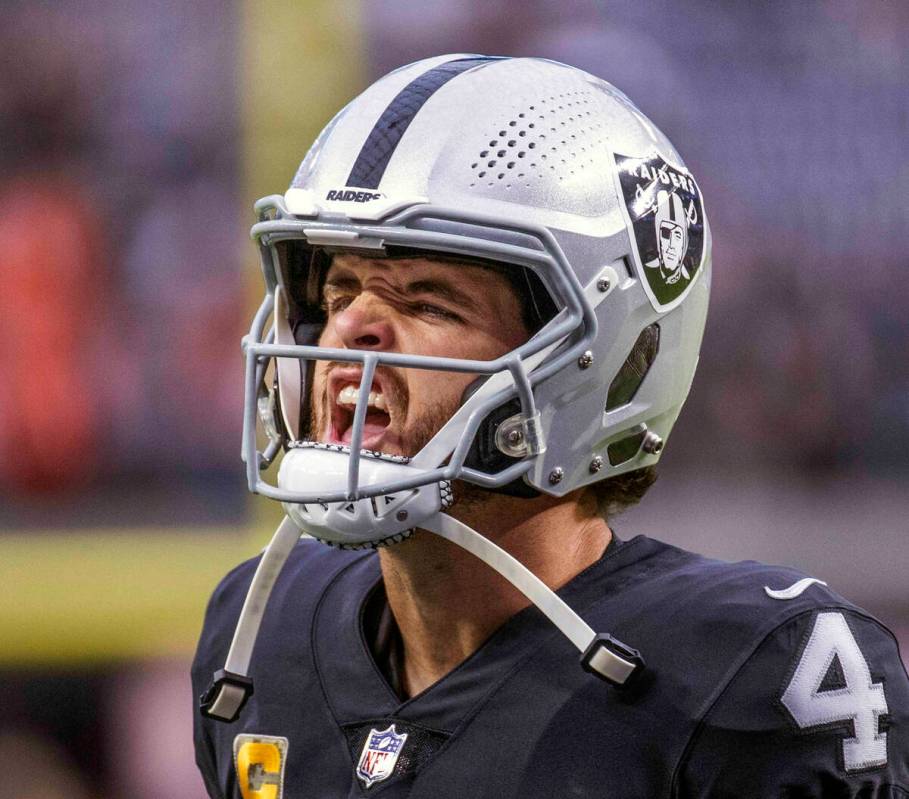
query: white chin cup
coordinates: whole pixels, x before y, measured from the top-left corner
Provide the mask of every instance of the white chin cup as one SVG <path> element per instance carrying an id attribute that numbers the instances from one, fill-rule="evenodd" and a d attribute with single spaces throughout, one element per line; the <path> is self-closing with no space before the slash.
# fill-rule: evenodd
<path id="1" fill-rule="evenodd" d="M 345 547 L 358 547 L 394 543 L 407 537 L 415 527 L 450 504 L 450 484 L 434 482 L 413 488 L 398 490 L 391 494 L 375 496 L 353 501 L 323 503 L 317 497 L 344 490 L 347 485 L 350 459 L 349 448 L 338 445 L 314 445 L 295 447 L 285 453 L 278 474 L 278 486 L 288 491 L 314 497 L 313 502 L 282 502 L 289 517 L 306 533 L 327 543 Z M 399 458 L 361 450 L 358 487 L 362 493 L 371 487 L 418 476 L 423 470 L 410 465 L 407 458 Z"/>

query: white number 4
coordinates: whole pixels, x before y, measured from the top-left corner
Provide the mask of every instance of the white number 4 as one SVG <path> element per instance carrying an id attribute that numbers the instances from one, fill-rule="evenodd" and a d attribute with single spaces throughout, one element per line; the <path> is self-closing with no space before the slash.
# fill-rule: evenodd
<path id="1" fill-rule="evenodd" d="M 887 735 L 879 730 L 879 717 L 888 712 L 883 683 L 873 683 L 868 665 L 843 615 L 837 612 L 823 612 L 818 614 L 807 644 L 781 700 L 799 727 L 804 729 L 834 725 L 852 720 L 855 736 L 843 739 L 843 762 L 846 772 L 887 765 Z M 835 672 L 838 684 L 827 690 L 820 690 L 836 658 L 839 662 L 840 672 Z"/>

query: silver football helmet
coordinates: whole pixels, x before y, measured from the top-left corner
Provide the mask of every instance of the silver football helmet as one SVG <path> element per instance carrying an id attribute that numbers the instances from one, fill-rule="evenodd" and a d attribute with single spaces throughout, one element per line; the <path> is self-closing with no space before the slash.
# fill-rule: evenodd
<path id="1" fill-rule="evenodd" d="M 260 199 L 252 235 L 260 249 L 267 293 L 244 342 L 246 377 L 243 452 L 250 490 L 281 501 L 288 512 L 254 579 L 227 665 L 205 704 L 209 716 L 234 718 L 249 690 L 244 677 L 262 608 L 278 570 L 301 530 L 329 544 L 350 547 L 395 543 L 419 526 L 463 545 L 509 578 L 582 649 L 584 666 L 619 685 L 642 665 L 633 650 L 594 632 L 535 577 L 484 537 L 444 513 L 451 500 L 450 481 L 461 480 L 492 490 L 558 495 L 656 462 L 690 388 L 707 312 L 710 278 L 710 234 L 698 185 L 667 138 L 616 87 L 581 70 L 543 59 L 448 55 L 416 62 L 386 75 L 340 111 L 317 138 L 285 194 Z M 488 261 L 523 272 L 553 308 L 530 339 L 513 351 L 487 362 L 395 352 L 318 347 L 322 318 L 312 288 L 331 253 L 343 250 L 380 257 L 409 251 Z M 360 449 L 376 367 L 430 369 L 483 375 L 465 395 L 458 410 L 420 451 L 408 458 Z M 307 439 L 309 379 L 315 360 L 351 363 L 361 371 L 349 446 Z M 283 452 L 275 486 L 260 475 Z M 256 447 L 259 427 L 269 436 L 264 451 Z"/>

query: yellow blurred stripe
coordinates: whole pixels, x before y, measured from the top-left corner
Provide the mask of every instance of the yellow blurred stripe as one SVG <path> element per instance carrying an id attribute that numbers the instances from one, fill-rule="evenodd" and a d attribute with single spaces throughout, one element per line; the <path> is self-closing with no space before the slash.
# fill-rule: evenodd
<path id="1" fill-rule="evenodd" d="M 244 0 L 242 7 L 242 69 L 240 73 L 241 109 L 244 140 L 245 178 L 244 182 L 245 210 L 251 209 L 253 201 L 266 194 L 283 193 L 315 137 L 340 108 L 362 90 L 366 75 L 360 0 Z"/>
<path id="2" fill-rule="evenodd" d="M 257 553 L 265 541 L 243 529 L 236 533 L 194 529 L 178 535 L 171 530 L 135 529 L 126 531 L 11 534 L 0 534 L 0 666 L 88 663 L 136 657 L 191 654 L 200 629 L 207 599 L 220 578 L 234 565 Z"/>

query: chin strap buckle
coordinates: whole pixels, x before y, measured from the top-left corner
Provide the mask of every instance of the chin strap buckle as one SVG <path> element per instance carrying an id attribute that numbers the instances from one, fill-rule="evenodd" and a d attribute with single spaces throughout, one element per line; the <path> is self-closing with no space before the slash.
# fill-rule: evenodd
<path id="1" fill-rule="evenodd" d="M 633 683 L 644 669 L 644 661 L 639 652 L 607 634 L 600 633 L 595 636 L 580 658 L 581 665 L 587 671 L 603 679 L 616 688 L 627 688 Z"/>
<path id="2" fill-rule="evenodd" d="M 248 699 L 253 693 L 253 683 L 249 677 L 221 669 L 214 673 L 212 683 L 201 697 L 199 705 L 201 713 L 208 718 L 228 723 L 235 721 Z"/>

